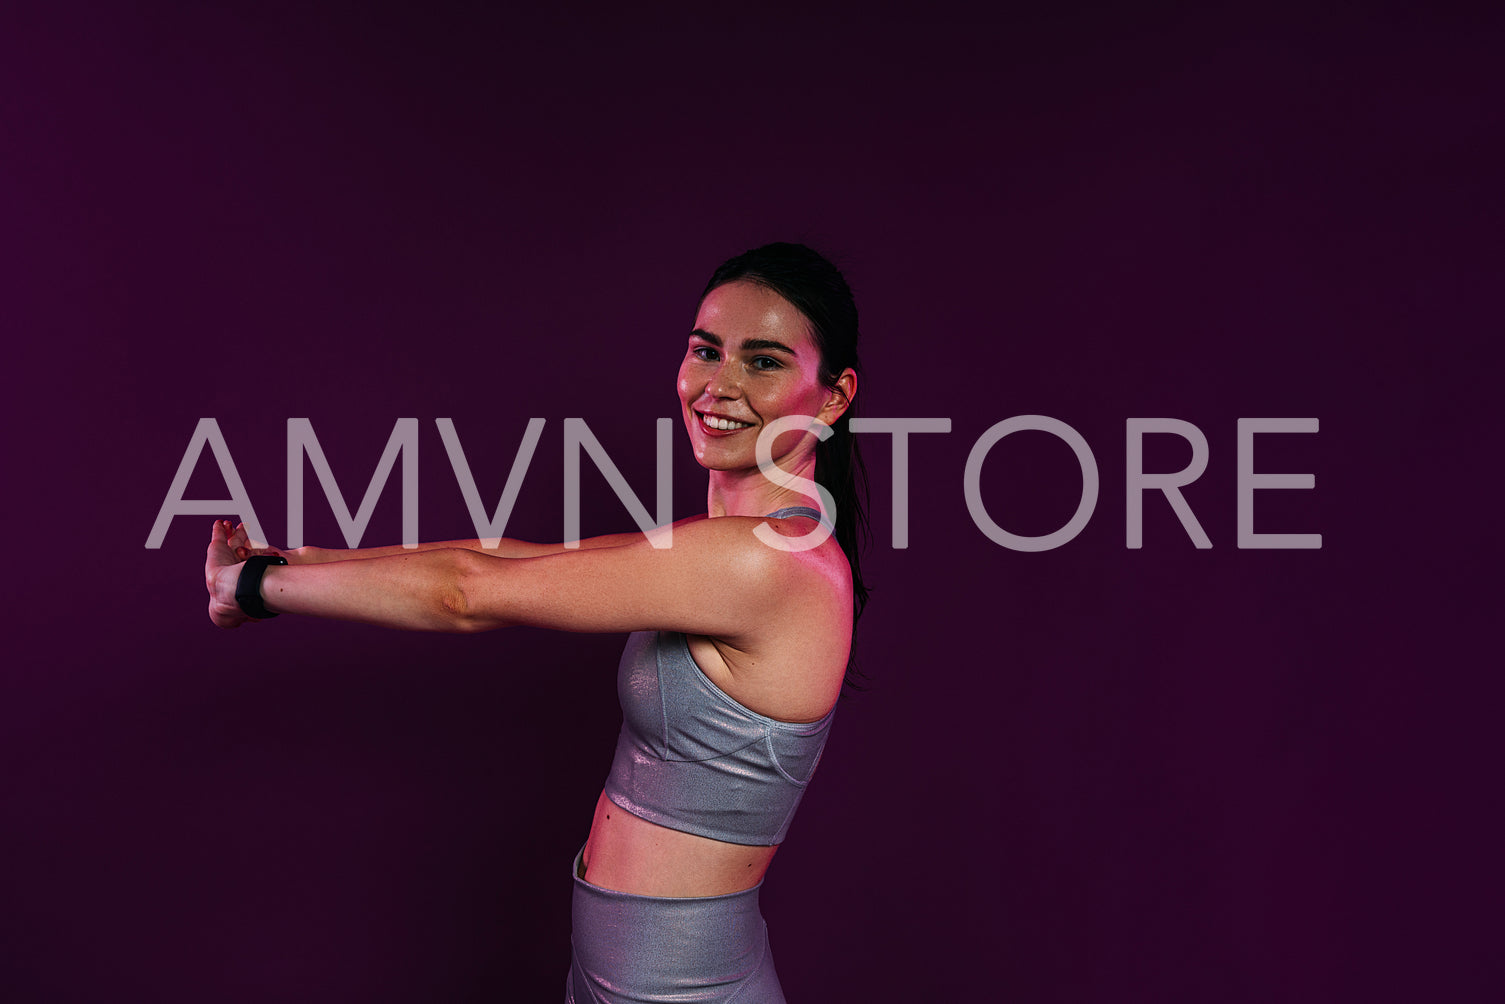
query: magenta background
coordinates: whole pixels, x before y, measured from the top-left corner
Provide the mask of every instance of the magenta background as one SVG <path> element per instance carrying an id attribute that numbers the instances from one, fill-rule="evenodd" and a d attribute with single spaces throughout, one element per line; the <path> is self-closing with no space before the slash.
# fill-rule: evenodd
<path id="1" fill-rule="evenodd" d="M 557 999 L 568 958 L 568 860 L 584 838 L 616 730 L 612 675 L 620 639 L 521 631 L 467 638 L 413 636 L 290 618 L 228 635 L 207 625 L 199 569 L 208 518 L 178 519 L 159 551 L 141 547 L 198 417 L 217 417 L 269 535 L 285 531 L 284 421 L 309 416 L 353 506 L 397 417 L 421 419 L 423 536 L 472 533 L 432 419 L 453 417 L 488 502 L 498 497 L 527 417 L 549 420 L 509 533 L 559 537 L 562 419 L 584 416 L 640 491 L 651 487 L 653 418 L 676 414 L 671 382 L 703 278 L 726 255 L 771 239 L 806 239 L 844 264 L 864 311 L 867 415 L 951 417 L 954 433 L 913 439 L 911 549 L 888 548 L 890 450 L 874 436 L 873 603 L 858 640 L 873 690 L 843 707 L 822 770 L 765 887 L 765 910 L 790 1000 L 1265 1001 L 1497 1000 L 1499 793 L 1494 581 L 1481 560 L 1497 538 L 1496 414 L 1501 248 L 1500 18 L 1431 12 L 1246 8 L 977 16 L 932 3 L 915 15 L 811 13 L 793 5 L 537 15 L 456 3 L 418 16 L 331 5 L 7 13 L 0 36 L 0 282 L 7 339 L 6 650 L 0 706 L 0 996 L 17 1001 L 456 1001 Z M 1088 438 L 1103 474 L 1096 516 L 1069 546 L 1033 556 L 995 547 L 970 523 L 960 484 L 968 449 L 994 421 L 1025 412 L 1058 417 Z M 1123 421 L 1143 415 L 1194 421 L 1210 439 L 1209 472 L 1185 493 L 1216 546 L 1195 552 L 1162 500 L 1147 499 L 1144 550 L 1123 547 Z M 1078 481 L 1068 451 L 1040 435 L 995 448 L 982 487 L 995 518 L 1019 532 L 1048 532 L 1072 512 Z M 1233 534 L 1236 418 L 1319 417 L 1320 435 L 1260 438 L 1259 470 L 1315 472 L 1316 491 L 1260 493 L 1259 529 L 1322 532 L 1322 551 L 1238 551 Z M 587 533 L 624 529 L 626 513 L 588 474 Z M 685 449 L 676 452 L 676 514 L 696 512 L 704 485 Z M 309 540 L 340 542 L 309 472 Z M 398 537 L 395 483 L 364 542 Z M 1151 441 L 1150 469 L 1179 469 L 1186 448 Z M 224 493 L 206 461 L 189 494 Z"/>

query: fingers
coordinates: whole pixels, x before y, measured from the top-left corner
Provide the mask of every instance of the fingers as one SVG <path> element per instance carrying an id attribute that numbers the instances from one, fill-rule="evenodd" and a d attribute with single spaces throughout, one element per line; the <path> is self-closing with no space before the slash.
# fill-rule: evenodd
<path id="1" fill-rule="evenodd" d="M 209 546 L 211 550 L 217 550 L 228 546 L 230 531 L 229 520 L 216 520 L 212 525 Z"/>
<path id="2" fill-rule="evenodd" d="M 237 526 L 237 533 L 243 535 L 247 544 L 253 553 L 278 553 L 276 549 L 264 541 L 254 540 L 249 537 L 249 531 L 243 522 Z"/>
<path id="3" fill-rule="evenodd" d="M 244 522 L 234 524 L 229 520 L 214 520 L 211 525 L 211 543 L 222 542 L 238 553 L 242 551 L 249 553 L 259 553 L 273 549 L 263 542 L 251 540 Z"/>
<path id="4" fill-rule="evenodd" d="M 233 598 L 234 569 L 226 567 L 237 564 L 235 552 L 230 545 L 232 527 L 229 520 L 215 520 L 211 528 L 211 536 L 207 550 L 205 566 L 205 583 L 209 595 L 208 612 L 212 623 L 221 628 L 235 628 L 248 619 Z"/>
<path id="5" fill-rule="evenodd" d="M 238 558 L 243 560 L 251 556 L 260 555 L 281 555 L 280 550 L 262 541 L 251 539 L 245 523 L 241 522 L 235 525 L 228 537 L 227 542 Z"/>
<path id="6" fill-rule="evenodd" d="M 227 543 L 238 558 L 245 559 L 250 553 L 249 543 L 245 529 L 244 523 L 239 523 L 227 539 Z"/>
<path id="7" fill-rule="evenodd" d="M 211 578 L 216 570 L 223 566 L 236 564 L 239 560 L 228 544 L 230 529 L 229 521 L 221 520 L 214 523 L 211 532 L 211 538 L 206 549 L 205 578 Z"/>

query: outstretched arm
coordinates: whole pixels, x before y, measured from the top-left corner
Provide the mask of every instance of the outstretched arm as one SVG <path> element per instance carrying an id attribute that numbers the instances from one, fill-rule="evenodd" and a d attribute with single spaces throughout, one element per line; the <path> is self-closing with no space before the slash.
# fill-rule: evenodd
<path id="1" fill-rule="evenodd" d="M 261 590 L 265 604 L 273 613 L 294 612 L 416 630 L 458 630 L 449 614 L 451 590 L 445 584 L 453 580 L 454 556 L 471 552 L 452 549 L 433 549 L 387 557 L 268 568 L 262 579 Z M 233 536 L 228 521 L 215 522 L 206 556 L 205 574 L 211 620 L 219 627 L 232 628 L 253 619 L 244 613 L 234 595 L 244 565 L 232 545 Z"/>
<path id="2" fill-rule="evenodd" d="M 469 632 L 522 624 L 585 632 L 660 628 L 733 640 L 766 625 L 775 607 L 803 594 L 814 596 L 830 593 L 829 573 L 816 561 L 766 546 L 751 533 L 759 519 L 727 517 L 689 522 L 674 531 L 672 547 L 656 549 L 640 534 L 634 543 L 508 559 L 464 548 L 443 548 L 342 561 L 267 568 L 261 581 L 262 602 L 272 611 L 359 621 L 404 629 Z M 205 563 L 210 617 L 220 627 L 235 627 L 249 619 L 233 598 L 242 566 L 232 546 L 229 522 L 215 523 Z"/>
<path id="3" fill-rule="evenodd" d="M 310 545 L 291 549 L 278 548 L 250 540 L 242 523 L 235 527 L 229 538 L 229 545 L 237 558 L 242 559 L 255 555 L 274 555 L 283 557 L 291 564 L 312 564 L 368 558 L 410 555 L 430 550 L 451 549 L 471 550 L 497 557 L 513 558 L 534 557 L 570 550 L 620 546 L 643 540 L 641 532 L 605 535 L 576 541 L 572 549 L 561 543 L 538 543 L 502 537 L 494 547 L 486 547 L 481 539 L 464 539 L 420 543 L 415 548 L 393 545 L 354 549 L 323 548 Z"/>

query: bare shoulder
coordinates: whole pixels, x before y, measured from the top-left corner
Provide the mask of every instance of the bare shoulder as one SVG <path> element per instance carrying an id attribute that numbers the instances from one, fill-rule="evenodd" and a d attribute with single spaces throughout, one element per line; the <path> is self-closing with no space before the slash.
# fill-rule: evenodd
<path id="1" fill-rule="evenodd" d="M 720 525 L 714 532 L 726 535 L 719 545 L 736 554 L 743 597 L 759 592 L 760 613 L 751 629 L 737 636 L 709 635 L 689 638 L 690 651 L 700 668 L 724 691 L 754 711 L 785 721 L 817 721 L 835 702 L 845 671 L 851 637 L 853 608 L 850 566 L 836 539 L 830 536 L 806 550 L 779 548 L 779 540 L 802 541 L 812 528 L 809 519 L 768 519 L 760 517 L 720 517 L 709 522 Z M 771 544 L 752 532 L 765 522 L 779 537 Z"/>
<path id="2" fill-rule="evenodd" d="M 779 596 L 786 590 L 834 592 L 849 597 L 851 585 L 849 565 L 836 539 L 814 525 L 810 519 L 739 516 L 712 517 L 699 517 L 674 524 L 671 547 L 704 553 L 738 577 L 746 589 L 766 589 Z M 668 538 L 660 537 L 657 542 L 662 547 Z M 819 533 L 819 543 L 812 539 L 812 533 Z"/>

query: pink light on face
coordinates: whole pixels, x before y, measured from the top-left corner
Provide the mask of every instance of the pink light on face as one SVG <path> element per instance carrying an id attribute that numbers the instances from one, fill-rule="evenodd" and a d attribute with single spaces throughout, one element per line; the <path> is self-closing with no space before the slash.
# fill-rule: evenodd
<path id="1" fill-rule="evenodd" d="M 758 430 L 787 415 L 820 415 L 831 410 L 833 394 L 820 380 L 820 358 L 806 318 L 790 303 L 767 287 L 747 281 L 733 281 L 711 291 L 702 303 L 679 374 L 678 389 L 684 422 L 698 461 L 709 470 L 731 470 L 756 468 L 755 446 Z M 813 440 L 780 437 L 781 452 L 775 452 L 775 460 L 786 460 L 794 451 L 813 449 Z M 840 413 L 839 408 L 829 417 L 832 422 Z"/>

